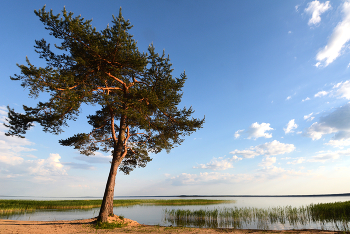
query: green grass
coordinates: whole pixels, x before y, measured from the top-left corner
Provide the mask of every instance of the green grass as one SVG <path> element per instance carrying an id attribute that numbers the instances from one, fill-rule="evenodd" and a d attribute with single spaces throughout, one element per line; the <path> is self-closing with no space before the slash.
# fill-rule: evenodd
<path id="1" fill-rule="evenodd" d="M 120 222 L 114 222 L 110 223 L 106 222 L 97 222 L 94 226 L 95 229 L 110 229 L 121 228 L 127 226 L 127 224 Z"/>
<path id="2" fill-rule="evenodd" d="M 40 209 L 89 209 L 101 206 L 103 200 L 0 200 L 0 215 L 4 214 L 32 211 Z M 194 199 L 175 199 L 171 200 L 151 199 L 130 199 L 128 200 L 114 200 L 114 206 L 122 206 L 145 205 L 197 205 L 216 204 L 223 203 L 232 202 L 234 201 L 222 200 Z"/>
<path id="3" fill-rule="evenodd" d="M 349 231 L 350 215 L 350 201 L 348 202 L 341 202 L 320 204 L 298 207 L 298 208 L 289 206 L 281 207 L 274 207 L 265 209 L 248 207 L 240 208 L 236 207 L 230 208 L 190 210 L 177 209 L 165 210 L 165 220 L 169 221 L 172 225 L 181 226 L 212 227 L 213 228 L 221 227 L 244 228 L 254 223 L 258 229 L 269 229 L 269 225 L 274 224 L 288 224 L 295 228 L 299 226 L 304 227 L 312 223 L 319 225 L 321 229 L 325 227 L 326 224 L 332 225 L 334 230 L 345 231 Z"/>

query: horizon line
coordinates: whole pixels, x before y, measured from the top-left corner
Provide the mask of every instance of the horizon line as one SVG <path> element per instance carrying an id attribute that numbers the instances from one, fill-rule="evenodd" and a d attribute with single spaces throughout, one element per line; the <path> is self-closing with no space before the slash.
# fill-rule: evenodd
<path id="1" fill-rule="evenodd" d="M 341 193 L 339 194 L 320 194 L 300 195 L 135 195 L 114 196 L 115 198 L 120 197 L 316 197 L 337 196 L 350 196 L 350 193 Z M 38 197 L 45 198 L 45 197 L 58 198 L 100 198 L 100 196 L 76 196 L 78 197 L 72 196 L 64 196 L 60 197 L 50 196 L 24 196 L 22 195 L 18 196 L 14 195 L 0 195 L 0 197 Z"/>

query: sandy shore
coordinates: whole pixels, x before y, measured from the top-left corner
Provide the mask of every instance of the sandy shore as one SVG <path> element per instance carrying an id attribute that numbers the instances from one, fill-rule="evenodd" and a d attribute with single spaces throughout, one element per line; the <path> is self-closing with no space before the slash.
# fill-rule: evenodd
<path id="1" fill-rule="evenodd" d="M 13 233 L 40 234 L 69 233 L 127 233 L 131 234 L 138 233 L 165 233 L 170 234 L 174 233 L 181 234 L 187 234 L 204 233 L 208 234 L 227 233 L 243 234 L 247 233 L 252 234 L 259 233 L 276 233 L 295 234 L 300 233 L 302 234 L 313 233 L 311 234 L 342 233 L 338 232 L 315 230 L 298 230 L 278 231 L 266 230 L 268 231 L 249 229 L 221 229 L 199 228 L 166 227 L 146 225 L 142 225 L 132 220 L 128 219 L 120 220 L 116 215 L 115 217 L 111 217 L 109 221 L 118 221 L 127 223 L 127 226 L 111 230 L 105 229 L 95 229 L 93 225 L 96 220 L 96 218 L 82 220 L 66 221 L 23 221 L 0 219 L 0 233 L 2 234 Z"/>

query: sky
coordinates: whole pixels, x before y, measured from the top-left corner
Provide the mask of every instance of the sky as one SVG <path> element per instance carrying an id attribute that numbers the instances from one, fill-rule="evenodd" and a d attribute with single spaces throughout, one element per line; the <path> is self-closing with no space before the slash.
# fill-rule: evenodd
<path id="1" fill-rule="evenodd" d="M 56 43 L 33 12 L 46 5 L 47 10 L 52 9 L 54 14 L 60 13 L 65 5 L 68 12 L 93 20 L 92 25 L 102 31 L 112 20 L 112 14 L 117 15 L 121 6 L 124 18 L 129 19 L 133 27 L 130 31 L 137 43 L 139 50 L 146 52 L 152 42 L 158 53 L 169 54 L 174 69 L 173 76 L 178 78 L 184 70 L 188 78 L 183 89 L 184 94 L 180 106 L 193 107 L 195 118 L 205 118 L 204 127 L 186 138 L 184 142 L 169 153 L 163 152 L 151 155 L 153 159 L 145 168 L 137 168 L 127 176 L 119 171 L 116 179 L 115 196 L 190 195 L 293 195 L 349 193 L 350 163 L 350 1 L 318 1 L 292 0 L 288 1 L 256 0 L 244 1 L 170 0 L 110 0 L 92 1 L 40 0 L 34 1 L 15 0 L 3 2 L 0 11 L 1 28 L 0 47 L 0 122 L 6 122 L 7 105 L 22 113 L 22 105 L 35 106 L 38 101 L 48 99 L 44 94 L 37 99 L 29 98 L 28 91 L 20 87 L 20 82 L 10 80 L 10 76 L 20 73 L 16 64 L 25 64 L 26 55 L 34 66 L 46 66 L 34 50 L 34 42 L 43 38 L 52 43 Z M 41 126 L 36 126 L 26 134 L 24 139 L 4 136 L 7 128 L 0 124 L 0 196 L 93 196 L 102 197 L 109 172 L 111 156 L 101 151 L 90 157 L 82 155 L 71 147 L 62 146 L 57 142 L 80 132 L 90 131 L 86 116 L 93 111 L 93 107 L 83 105 L 80 116 L 76 122 L 71 122 L 62 134 L 58 136 L 43 132 Z"/>

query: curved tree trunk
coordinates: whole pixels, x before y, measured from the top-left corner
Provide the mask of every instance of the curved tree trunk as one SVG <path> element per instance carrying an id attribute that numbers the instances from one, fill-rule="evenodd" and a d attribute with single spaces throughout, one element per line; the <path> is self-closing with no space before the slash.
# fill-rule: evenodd
<path id="1" fill-rule="evenodd" d="M 118 168 L 121 162 L 120 155 L 121 152 L 115 150 L 114 152 L 110 170 L 107 182 L 101 207 L 98 219 L 98 221 L 105 222 L 107 222 L 107 219 L 109 215 L 113 215 L 113 199 L 114 195 L 115 181 L 117 173 Z M 119 152 L 119 157 L 118 158 L 118 154 Z"/>
<path id="2" fill-rule="evenodd" d="M 101 207 L 98 219 L 98 221 L 102 222 L 106 222 L 108 221 L 108 217 L 109 215 L 113 215 L 113 201 L 114 195 L 115 181 L 117 173 L 118 168 L 123 159 L 124 142 L 126 129 L 125 124 L 126 119 L 125 116 L 122 116 L 120 122 L 120 128 L 118 138 L 118 142 L 115 144 L 113 153 L 113 157 L 111 165 L 110 171 L 107 182 Z"/>

